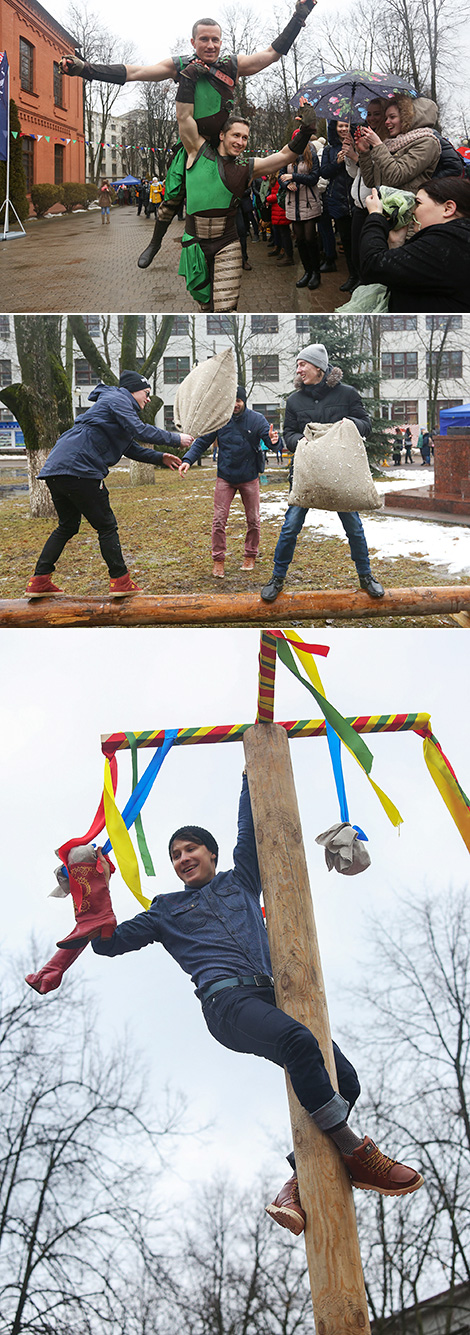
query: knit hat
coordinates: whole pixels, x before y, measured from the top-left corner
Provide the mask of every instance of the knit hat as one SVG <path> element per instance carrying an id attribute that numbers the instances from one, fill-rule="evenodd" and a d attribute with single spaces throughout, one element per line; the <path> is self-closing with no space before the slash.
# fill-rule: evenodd
<path id="1" fill-rule="evenodd" d="M 246 406 L 246 400 L 247 396 L 245 387 L 242 385 L 237 385 L 236 396 L 237 399 L 242 399 Z"/>
<path id="2" fill-rule="evenodd" d="M 151 389 L 150 383 L 145 378 L 134 371 L 125 370 L 120 374 L 119 387 L 123 387 L 132 393 L 142 389 Z"/>
<path id="3" fill-rule="evenodd" d="M 217 842 L 211 833 L 205 828 L 194 825 L 189 825 L 177 829 L 172 835 L 169 841 L 169 853 L 171 859 L 171 850 L 173 842 L 177 839 L 183 839 L 194 840 L 197 844 L 201 844 L 207 847 L 210 852 L 215 854 L 217 864 L 219 850 Z"/>
<path id="4" fill-rule="evenodd" d="M 310 363 L 326 372 L 328 365 L 328 354 L 324 344 L 311 344 L 299 351 L 297 355 L 297 360 L 301 359 Z"/>

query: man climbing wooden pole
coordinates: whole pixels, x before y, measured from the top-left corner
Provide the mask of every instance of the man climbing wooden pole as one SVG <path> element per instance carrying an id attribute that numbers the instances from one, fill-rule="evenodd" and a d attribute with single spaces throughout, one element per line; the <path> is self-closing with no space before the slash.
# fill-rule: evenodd
<path id="1" fill-rule="evenodd" d="M 245 732 L 244 744 L 268 934 L 277 1006 L 312 1030 L 319 1042 L 332 1084 L 337 1087 L 327 1007 L 307 869 L 290 756 L 288 738 L 284 729 L 275 723 L 263 723 Z M 287 1077 L 290 1112 L 301 1201 L 307 1215 L 305 1238 L 317 1335 L 345 1335 L 346 1331 L 370 1332 L 351 1183 L 335 1145 L 319 1128 L 297 1100 Z"/>

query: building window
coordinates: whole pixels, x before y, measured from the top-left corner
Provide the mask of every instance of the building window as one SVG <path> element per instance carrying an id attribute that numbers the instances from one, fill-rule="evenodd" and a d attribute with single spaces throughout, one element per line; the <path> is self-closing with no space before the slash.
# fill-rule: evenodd
<path id="1" fill-rule="evenodd" d="M 442 410 L 451 409 L 458 407 L 463 405 L 463 399 L 448 399 L 442 400 L 438 399 L 436 402 L 436 411 L 438 415 Z"/>
<path id="2" fill-rule="evenodd" d="M 189 357 L 164 357 L 164 383 L 180 384 L 189 372 L 190 368 L 190 361 Z"/>
<path id="3" fill-rule="evenodd" d="M 461 378 L 463 373 L 462 366 L 462 351 L 448 350 L 444 349 L 442 354 L 438 351 L 433 351 L 432 356 L 432 370 L 435 371 L 439 366 L 439 372 L 440 378 Z M 431 357 L 428 351 L 426 358 L 426 372 L 429 373 L 431 366 Z"/>
<path id="4" fill-rule="evenodd" d="M 251 330 L 253 334 L 272 333 L 277 333 L 279 328 L 278 314 L 256 314 L 251 316 Z"/>
<path id="5" fill-rule="evenodd" d="M 99 336 L 101 332 L 100 317 L 98 314 L 87 314 L 82 316 L 82 318 L 86 327 L 87 331 L 91 336 L 95 337 Z"/>
<path id="6" fill-rule="evenodd" d="M 275 429 L 280 430 L 281 424 L 281 412 L 279 404 L 267 403 L 261 404 L 257 403 L 252 406 L 254 410 L 264 415 L 268 421 L 268 423 L 273 425 Z"/>
<path id="7" fill-rule="evenodd" d="M 89 386 L 96 383 L 96 374 L 90 364 L 84 359 L 80 358 L 75 360 L 74 364 L 75 372 L 75 383 L 77 387 L 82 386 Z"/>
<path id="8" fill-rule="evenodd" d="M 64 108 L 63 93 L 63 75 L 59 62 L 53 62 L 53 80 L 54 104 L 60 108 Z"/>
<path id="9" fill-rule="evenodd" d="M 382 418 L 394 423 L 408 425 L 418 424 L 419 417 L 418 412 L 418 401 L 402 400 L 403 401 L 396 400 L 388 402 L 382 402 L 381 409 Z"/>
<path id="10" fill-rule="evenodd" d="M 23 90 L 29 92 L 33 92 L 34 66 L 34 47 L 27 41 L 23 38 L 20 38 L 19 48 L 20 60 L 20 83 Z"/>
<path id="11" fill-rule="evenodd" d="M 175 431 L 174 416 L 174 409 L 172 405 L 164 405 L 164 429 L 168 431 Z"/>
<path id="12" fill-rule="evenodd" d="M 112 148 L 111 153 L 112 163 L 115 163 L 116 161 L 116 149 Z"/>
<path id="13" fill-rule="evenodd" d="M 417 329 L 417 315 L 398 315 L 382 316 L 381 319 L 384 333 L 392 331 L 399 332 Z"/>
<path id="14" fill-rule="evenodd" d="M 116 144 L 116 139 L 115 135 L 112 135 L 111 140 L 111 146 L 115 146 Z"/>
<path id="15" fill-rule="evenodd" d="M 35 140 L 26 136 L 22 138 L 22 159 L 25 176 L 27 193 L 31 193 L 30 192 L 34 183 L 34 150 Z"/>
<path id="16" fill-rule="evenodd" d="M 11 359 L 0 359 L 0 387 L 5 387 L 10 385 L 12 380 L 11 365 Z"/>
<path id="17" fill-rule="evenodd" d="M 453 331 L 462 329 L 462 315 L 444 315 L 435 314 L 426 316 L 426 329 L 430 331 L 448 329 Z"/>
<path id="18" fill-rule="evenodd" d="M 278 355 L 254 355 L 252 358 L 252 370 L 253 380 L 258 382 L 275 381 L 279 381 L 279 360 Z"/>
<path id="19" fill-rule="evenodd" d="M 10 319 L 9 315 L 4 314 L 0 314 L 0 338 L 8 338 L 10 335 Z"/>
<path id="20" fill-rule="evenodd" d="M 139 337 L 145 334 L 145 315 L 139 315 L 138 319 L 137 328 L 137 333 Z M 124 315 L 118 315 L 118 335 L 120 338 L 122 337 L 124 320 Z"/>
<path id="21" fill-rule="evenodd" d="M 172 329 L 173 336 L 185 336 L 189 335 L 189 316 L 181 314 L 174 317 L 173 330 Z"/>
<path id="22" fill-rule="evenodd" d="M 234 328 L 233 317 L 228 314 L 211 314 L 206 317 L 207 323 L 207 335 L 227 334 L 231 334 Z"/>
<path id="23" fill-rule="evenodd" d="M 59 144 L 54 144 L 54 183 L 57 185 L 62 185 L 64 178 L 64 146 Z"/>
<path id="24" fill-rule="evenodd" d="M 416 378 L 418 373 L 418 356 L 417 352 L 382 353 L 382 373 L 385 379 L 403 379 Z"/>
<path id="25" fill-rule="evenodd" d="M 310 335 L 310 317 L 306 313 L 301 315 L 296 315 L 296 333 L 299 335 Z"/>

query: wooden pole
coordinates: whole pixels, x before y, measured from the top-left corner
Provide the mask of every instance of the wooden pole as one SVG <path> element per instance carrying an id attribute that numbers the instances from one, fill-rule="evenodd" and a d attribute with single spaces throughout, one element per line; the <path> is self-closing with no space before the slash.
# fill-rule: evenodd
<path id="1" fill-rule="evenodd" d="M 272 722 L 251 727 L 243 736 L 275 987 L 277 1006 L 312 1030 L 319 1042 L 332 1083 L 337 1086 L 323 978 L 287 735 L 282 727 Z M 346 1335 L 370 1331 L 351 1184 L 337 1149 L 298 1102 L 287 1077 L 288 1094 L 301 1201 L 308 1217 L 305 1238 L 317 1335 Z"/>
<path id="2" fill-rule="evenodd" d="M 138 595 L 127 598 L 54 596 L 31 601 L 24 599 L 0 600 L 0 626 L 32 627 L 191 626 L 238 625 L 243 624 L 276 625 L 302 621 L 374 619 L 393 617 L 417 617 L 470 612 L 470 586 L 454 586 L 388 589 L 382 599 L 372 599 L 362 590 L 310 590 L 282 593 L 274 603 L 264 603 L 258 592 L 239 594 Z"/>

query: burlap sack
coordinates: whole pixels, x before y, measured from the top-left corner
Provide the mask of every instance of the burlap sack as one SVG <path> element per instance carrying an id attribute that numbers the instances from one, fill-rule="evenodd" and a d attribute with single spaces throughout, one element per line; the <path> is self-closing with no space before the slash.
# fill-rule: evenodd
<path id="1" fill-rule="evenodd" d="M 236 399 L 237 379 L 237 371 L 232 351 L 230 348 L 195 367 L 184 380 L 177 390 L 174 406 L 174 418 L 177 429 L 196 437 L 217 430 L 226 424 L 232 416 Z"/>
<path id="2" fill-rule="evenodd" d="M 372 480 L 366 450 L 359 431 L 351 420 L 345 418 L 337 423 L 329 425 L 310 423 L 305 427 L 304 435 L 297 445 L 294 457 L 293 482 L 288 504 L 344 512 L 362 511 L 381 508 L 381 500 Z"/>

